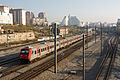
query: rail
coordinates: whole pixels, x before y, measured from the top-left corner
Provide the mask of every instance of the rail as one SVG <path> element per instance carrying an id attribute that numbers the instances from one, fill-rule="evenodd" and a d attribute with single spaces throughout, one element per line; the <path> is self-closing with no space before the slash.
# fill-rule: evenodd
<path id="1" fill-rule="evenodd" d="M 108 43 L 108 46 L 107 53 L 104 53 L 104 55 L 102 59 L 100 60 L 102 60 L 100 65 L 99 70 L 97 74 L 96 79 L 97 80 L 100 78 L 100 74 L 101 75 L 105 65 L 109 58 L 110 58 L 108 67 L 104 77 L 104 80 L 107 80 L 110 74 L 110 73 L 112 66 L 113 63 L 115 59 L 115 56 L 117 48 L 117 39 L 114 37 L 110 38 L 110 39 Z"/>

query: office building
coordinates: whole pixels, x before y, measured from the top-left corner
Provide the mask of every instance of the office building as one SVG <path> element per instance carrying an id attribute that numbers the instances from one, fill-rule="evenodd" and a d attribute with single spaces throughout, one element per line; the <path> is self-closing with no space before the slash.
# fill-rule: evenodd
<path id="1" fill-rule="evenodd" d="M 10 11 L 13 15 L 13 23 L 16 24 L 22 25 L 26 25 L 26 10 L 22 9 L 10 9 Z"/>
<path id="2" fill-rule="evenodd" d="M 38 15 L 38 16 L 40 19 L 44 19 L 46 23 L 47 21 L 47 17 L 45 12 L 40 12 Z"/>
<path id="3" fill-rule="evenodd" d="M 33 12 L 31 12 L 27 11 L 26 14 L 26 25 L 32 25 L 32 19 L 36 16 L 34 16 Z"/>

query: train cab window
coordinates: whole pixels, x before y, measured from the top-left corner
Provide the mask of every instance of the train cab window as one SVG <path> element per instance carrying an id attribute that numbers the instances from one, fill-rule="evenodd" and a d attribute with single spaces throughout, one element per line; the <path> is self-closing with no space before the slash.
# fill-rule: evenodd
<path id="1" fill-rule="evenodd" d="M 25 49 L 22 49 L 21 52 L 21 54 L 29 54 L 29 50 Z"/>

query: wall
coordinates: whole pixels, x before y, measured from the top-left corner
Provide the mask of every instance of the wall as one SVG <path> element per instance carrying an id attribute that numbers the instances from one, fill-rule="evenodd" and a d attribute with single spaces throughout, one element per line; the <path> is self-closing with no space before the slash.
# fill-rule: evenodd
<path id="1" fill-rule="evenodd" d="M 35 39 L 35 36 L 33 32 L 28 32 L 24 33 L 20 33 L 8 34 L 8 42 L 14 42 L 18 41 L 31 40 Z M 7 41 L 7 34 L 3 34 L 1 35 L 0 36 L 0 45 L 2 43 L 6 43 Z"/>

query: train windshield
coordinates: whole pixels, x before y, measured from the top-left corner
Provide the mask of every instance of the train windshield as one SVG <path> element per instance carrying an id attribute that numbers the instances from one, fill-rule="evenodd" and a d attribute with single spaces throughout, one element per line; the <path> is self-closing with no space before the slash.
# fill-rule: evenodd
<path id="1" fill-rule="evenodd" d="M 22 49 L 21 52 L 21 54 L 29 54 L 29 50 L 25 49 Z"/>

